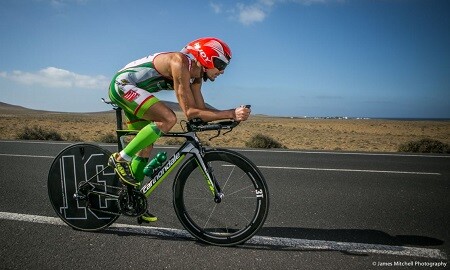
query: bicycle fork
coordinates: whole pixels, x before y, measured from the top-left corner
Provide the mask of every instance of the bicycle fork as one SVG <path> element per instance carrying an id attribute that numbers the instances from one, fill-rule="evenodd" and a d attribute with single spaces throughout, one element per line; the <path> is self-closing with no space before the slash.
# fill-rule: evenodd
<path id="1" fill-rule="evenodd" d="M 200 153 L 194 153 L 196 162 L 199 168 L 200 168 L 205 180 L 208 187 L 214 197 L 214 201 L 217 203 L 220 203 L 224 197 L 224 194 L 217 180 L 214 175 L 213 171 L 214 171 L 212 167 L 207 163 L 205 163 Z"/>

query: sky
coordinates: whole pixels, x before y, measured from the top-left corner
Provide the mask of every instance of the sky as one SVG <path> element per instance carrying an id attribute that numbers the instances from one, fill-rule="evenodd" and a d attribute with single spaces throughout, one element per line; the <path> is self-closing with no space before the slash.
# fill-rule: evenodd
<path id="1" fill-rule="evenodd" d="M 99 100 L 107 95 L 108 84 L 115 73 L 129 62 L 157 52 L 179 51 L 189 42 L 200 37 L 213 36 L 224 40 L 232 49 L 233 57 L 225 72 L 214 81 L 203 84 L 202 91 L 206 101 L 217 109 L 229 109 L 245 104 L 252 104 L 252 113 L 279 116 L 331 116 L 397 118 L 450 118 L 450 0 L 242 0 L 238 1 L 200 0 L 181 1 L 169 0 L 0 0 L 0 101 L 33 109 L 70 112 L 92 112 L 110 109 Z M 173 91 L 162 91 L 155 95 L 162 100 L 176 101 Z"/>

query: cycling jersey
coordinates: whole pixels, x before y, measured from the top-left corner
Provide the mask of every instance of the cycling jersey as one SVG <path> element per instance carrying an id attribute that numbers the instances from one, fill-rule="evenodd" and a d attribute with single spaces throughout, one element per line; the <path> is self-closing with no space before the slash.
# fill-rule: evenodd
<path id="1" fill-rule="evenodd" d="M 132 62 L 128 64 L 122 69 L 117 73 L 114 79 L 115 83 L 121 85 L 133 85 L 152 93 L 157 92 L 161 90 L 173 90 L 172 80 L 164 77 L 156 70 L 153 63 L 153 59 L 161 54 L 154 54 L 156 55 L 151 55 Z"/>
<path id="2" fill-rule="evenodd" d="M 116 73 L 111 82 L 109 92 L 110 99 L 124 109 L 125 114 L 129 121 L 129 129 L 139 129 L 149 123 L 141 119 L 144 113 L 154 104 L 160 100 L 151 94 L 163 90 L 173 90 L 173 80 L 162 75 L 154 66 L 153 61 L 156 57 L 165 53 L 157 53 L 134 61 L 128 64 Z M 189 70 L 192 62 L 188 55 L 186 55 L 189 61 Z M 141 122 L 137 126 L 133 126 L 133 123 Z"/>

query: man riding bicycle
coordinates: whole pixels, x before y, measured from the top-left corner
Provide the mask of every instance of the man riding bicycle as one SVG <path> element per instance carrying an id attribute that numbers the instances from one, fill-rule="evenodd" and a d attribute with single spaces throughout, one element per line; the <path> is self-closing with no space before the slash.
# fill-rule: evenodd
<path id="1" fill-rule="evenodd" d="M 251 112 L 249 108 L 242 107 L 226 110 L 216 110 L 206 108 L 204 99 L 201 90 L 202 82 L 209 80 L 213 81 L 223 73 L 231 58 L 232 54 L 228 45 L 220 39 L 209 37 L 195 40 L 189 43 L 179 52 L 170 52 L 158 53 L 139 59 L 128 64 L 115 75 L 110 85 L 109 94 L 110 99 L 124 110 L 127 121 L 128 129 L 140 131 L 121 152 L 112 154 L 108 162 L 115 170 L 122 182 L 128 185 L 138 186 L 145 176 L 143 170 L 147 163 L 154 143 L 162 134 L 170 131 L 177 121 L 175 113 L 165 104 L 152 94 L 161 90 L 174 90 L 180 106 L 185 115 L 189 119 L 199 118 L 205 122 L 226 119 L 233 119 L 237 121 L 243 121 L 247 120 Z M 154 221 L 157 219 L 148 213 L 145 221 Z"/>

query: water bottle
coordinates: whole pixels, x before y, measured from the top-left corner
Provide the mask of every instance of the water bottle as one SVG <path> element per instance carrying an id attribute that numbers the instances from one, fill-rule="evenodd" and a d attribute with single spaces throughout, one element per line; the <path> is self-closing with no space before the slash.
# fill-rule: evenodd
<path id="1" fill-rule="evenodd" d="M 151 161 L 150 160 L 146 166 L 145 166 L 143 171 L 146 176 L 151 177 L 155 169 L 159 168 L 165 162 L 167 158 L 167 153 L 165 152 L 159 152 Z"/>

